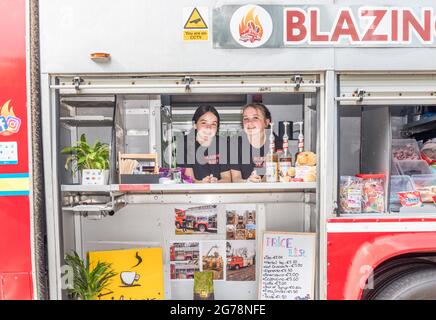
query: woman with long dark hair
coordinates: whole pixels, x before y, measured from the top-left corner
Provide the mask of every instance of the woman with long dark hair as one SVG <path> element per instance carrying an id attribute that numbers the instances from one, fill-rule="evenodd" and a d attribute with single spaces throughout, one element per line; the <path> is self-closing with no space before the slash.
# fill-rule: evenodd
<path id="1" fill-rule="evenodd" d="M 230 168 L 227 163 L 227 153 L 225 149 L 221 154 L 219 150 L 227 147 L 226 141 L 217 137 L 220 123 L 220 118 L 216 109 L 211 106 L 200 106 L 195 112 L 193 118 L 193 130 L 185 137 L 183 149 L 184 150 L 183 161 L 178 163 L 178 167 L 186 168 L 185 174 L 191 177 L 194 183 L 204 183 L 231 182 L 231 177 Z"/>

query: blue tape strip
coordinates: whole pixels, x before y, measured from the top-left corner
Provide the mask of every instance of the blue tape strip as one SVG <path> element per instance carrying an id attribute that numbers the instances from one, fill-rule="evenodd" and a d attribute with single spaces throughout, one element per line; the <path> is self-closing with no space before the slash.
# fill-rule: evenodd
<path id="1" fill-rule="evenodd" d="M 13 165 L 18 164 L 18 161 L 0 161 L 0 165 L 4 165 L 13 164 Z"/>
<path id="2" fill-rule="evenodd" d="M 5 178 L 27 178 L 29 177 L 29 173 L 15 173 L 13 174 L 0 174 L 0 179 Z"/>
<path id="3" fill-rule="evenodd" d="M 2 191 L 1 193 L 0 191 L 0 196 L 22 196 L 29 195 L 29 191 Z"/>

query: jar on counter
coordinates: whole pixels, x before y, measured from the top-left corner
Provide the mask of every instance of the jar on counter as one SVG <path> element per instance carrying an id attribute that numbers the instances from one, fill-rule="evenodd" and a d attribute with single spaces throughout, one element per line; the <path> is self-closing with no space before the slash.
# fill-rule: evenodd
<path id="1" fill-rule="evenodd" d="M 362 179 L 357 177 L 351 176 L 340 176 L 340 192 L 339 207 L 340 213 L 362 213 L 362 189 L 363 185 L 362 183 Z"/>
<path id="2" fill-rule="evenodd" d="M 359 174 L 355 176 L 362 179 L 362 213 L 383 213 L 385 210 L 385 174 Z"/>

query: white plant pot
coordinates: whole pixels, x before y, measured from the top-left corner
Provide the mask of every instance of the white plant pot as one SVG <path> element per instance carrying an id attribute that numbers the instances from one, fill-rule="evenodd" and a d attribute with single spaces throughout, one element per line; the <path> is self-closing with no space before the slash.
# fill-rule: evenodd
<path id="1" fill-rule="evenodd" d="M 109 181 L 109 170 L 87 169 L 83 169 L 81 175 L 82 185 L 107 185 Z"/>

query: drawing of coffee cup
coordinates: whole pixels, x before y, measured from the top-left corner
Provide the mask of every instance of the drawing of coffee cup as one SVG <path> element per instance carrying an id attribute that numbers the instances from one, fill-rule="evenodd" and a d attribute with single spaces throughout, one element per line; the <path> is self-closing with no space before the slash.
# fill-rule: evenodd
<path id="1" fill-rule="evenodd" d="M 135 272 L 121 272 L 120 275 L 122 283 L 127 286 L 131 286 L 135 283 L 134 282 L 139 280 L 140 279 L 140 275 Z"/>

